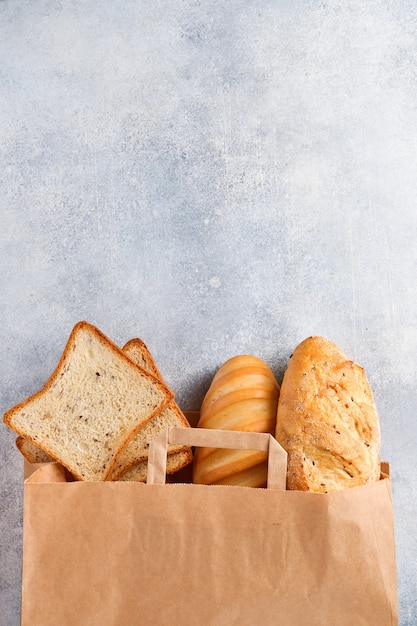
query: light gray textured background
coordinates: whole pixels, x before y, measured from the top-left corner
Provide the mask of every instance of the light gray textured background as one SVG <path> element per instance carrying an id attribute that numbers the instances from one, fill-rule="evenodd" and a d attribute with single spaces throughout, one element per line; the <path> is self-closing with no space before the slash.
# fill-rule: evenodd
<path id="1" fill-rule="evenodd" d="M 383 458 L 391 462 L 395 503 L 401 626 L 417 625 L 417 486 L 416 475 L 417 284 L 417 4 L 412 0 L 230 0 L 226 2 L 187 0 L 144 1 L 124 0 L 1 0 L 0 5 L 1 413 L 42 386 L 55 366 L 73 325 L 80 319 L 90 320 L 121 345 L 134 335 L 144 338 L 183 409 L 197 409 L 214 372 L 225 359 L 245 351 L 267 360 L 280 380 L 287 360 L 297 343 L 311 334 L 326 335 L 366 368 L 380 410 Z M 19 625 L 21 558 L 22 463 L 11 433 L 0 426 L 0 626 Z"/>

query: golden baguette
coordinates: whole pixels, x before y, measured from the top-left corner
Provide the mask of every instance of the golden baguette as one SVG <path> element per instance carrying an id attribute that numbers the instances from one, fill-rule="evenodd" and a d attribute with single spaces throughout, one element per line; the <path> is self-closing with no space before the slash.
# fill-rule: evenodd
<path id="1" fill-rule="evenodd" d="M 279 393 L 279 386 L 270 368 L 259 358 L 249 355 L 239 355 L 225 362 L 216 373 L 202 404 L 198 427 L 205 428 L 241 431 L 275 433 L 277 404 Z M 266 453 L 257 451 L 231 450 L 207 448 L 196 448 L 193 469 L 193 482 L 207 484 L 226 484 L 256 487 L 266 486 L 267 470 Z"/>

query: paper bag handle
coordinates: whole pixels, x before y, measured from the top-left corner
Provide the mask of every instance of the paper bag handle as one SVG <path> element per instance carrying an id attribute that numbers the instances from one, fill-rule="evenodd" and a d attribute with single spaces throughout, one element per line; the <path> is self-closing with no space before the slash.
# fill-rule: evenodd
<path id="1" fill-rule="evenodd" d="M 198 428 L 187 428 L 173 427 L 163 431 L 150 443 L 149 450 L 147 478 L 147 484 L 165 484 L 167 449 L 169 444 L 178 444 L 190 446 L 264 451 L 268 453 L 268 465 L 267 488 L 277 490 L 286 490 L 287 453 L 273 436 L 267 433 L 233 431 Z"/>

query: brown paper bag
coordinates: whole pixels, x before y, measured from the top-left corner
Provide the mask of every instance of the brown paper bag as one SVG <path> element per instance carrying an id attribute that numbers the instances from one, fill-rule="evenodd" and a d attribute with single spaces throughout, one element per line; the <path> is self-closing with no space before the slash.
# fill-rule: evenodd
<path id="1" fill-rule="evenodd" d="M 397 624 L 397 594 L 391 485 L 388 476 L 376 483 L 332 494 L 320 494 L 284 491 L 286 458 L 283 450 L 270 435 L 191 429 L 172 429 L 156 441 L 149 452 L 148 484 L 121 482 L 62 482 L 62 472 L 43 470 L 43 476 L 32 475 L 24 488 L 22 626 L 184 626 L 193 625 L 380 626 Z M 269 450 L 269 480 L 267 489 L 185 484 L 156 484 L 164 481 L 167 442 L 174 443 Z"/>

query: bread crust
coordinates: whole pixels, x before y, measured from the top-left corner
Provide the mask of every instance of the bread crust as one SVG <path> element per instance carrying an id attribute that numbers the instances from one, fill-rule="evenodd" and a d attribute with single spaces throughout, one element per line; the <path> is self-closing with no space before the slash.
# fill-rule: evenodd
<path id="1" fill-rule="evenodd" d="M 144 341 L 139 338 L 132 338 L 124 345 L 122 349 L 125 354 L 139 366 L 148 371 L 158 379 L 163 382 L 163 378 L 150 351 Z M 132 358 L 134 354 L 137 358 Z"/>
<path id="2" fill-rule="evenodd" d="M 361 485 L 380 478 L 380 429 L 378 415 L 372 391 L 363 368 L 352 361 L 333 343 L 323 337 L 311 336 L 299 344 L 291 357 L 282 382 L 278 405 L 276 438 L 288 453 L 287 489 L 320 492 L 331 492 Z"/>

